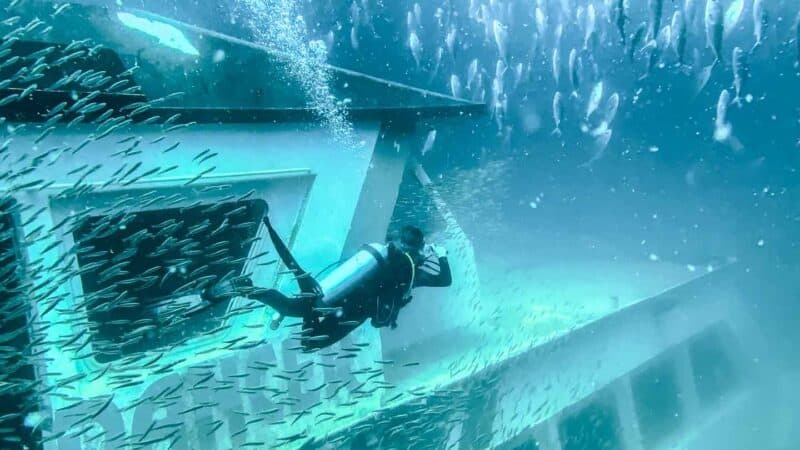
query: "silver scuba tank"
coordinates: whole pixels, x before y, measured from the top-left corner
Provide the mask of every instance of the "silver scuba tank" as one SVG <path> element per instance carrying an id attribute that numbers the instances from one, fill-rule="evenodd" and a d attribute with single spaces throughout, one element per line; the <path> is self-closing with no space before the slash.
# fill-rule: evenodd
<path id="1" fill-rule="evenodd" d="M 357 287 L 366 283 L 377 275 L 381 266 L 387 264 L 388 248 L 385 244 L 371 243 L 363 246 L 359 251 L 332 270 L 323 278 L 318 283 L 323 293 L 322 302 L 331 307 L 341 306 L 341 302 Z"/>

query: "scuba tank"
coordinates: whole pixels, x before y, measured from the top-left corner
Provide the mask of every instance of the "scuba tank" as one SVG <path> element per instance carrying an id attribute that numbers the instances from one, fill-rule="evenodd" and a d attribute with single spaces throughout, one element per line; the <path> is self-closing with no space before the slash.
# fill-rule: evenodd
<path id="1" fill-rule="evenodd" d="M 355 289 L 368 283 L 377 277 L 381 268 L 388 263 L 388 246 L 374 243 L 362 246 L 360 250 L 328 273 L 318 283 L 323 293 L 322 302 L 329 307 L 341 306 L 341 302 L 349 296 Z"/>
<path id="2" fill-rule="evenodd" d="M 385 245 L 373 243 L 363 246 L 359 251 L 333 270 L 318 282 L 323 294 L 317 305 L 332 308 L 342 307 L 345 301 L 359 289 L 366 288 L 371 291 L 373 286 L 377 288 L 372 324 L 376 327 L 394 325 L 399 309 L 410 301 L 410 293 L 415 277 L 415 266 L 412 257 L 394 244 Z M 387 269 L 386 265 L 394 266 Z"/>

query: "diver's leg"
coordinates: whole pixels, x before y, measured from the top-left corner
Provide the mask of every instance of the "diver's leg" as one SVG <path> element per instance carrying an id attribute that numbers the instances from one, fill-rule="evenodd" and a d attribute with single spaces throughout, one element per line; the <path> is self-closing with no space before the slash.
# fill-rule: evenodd
<path id="1" fill-rule="evenodd" d="M 310 274 L 302 269 L 276 231 L 272 226 L 268 216 L 264 215 L 263 222 L 268 230 L 270 238 L 276 250 L 284 265 L 294 273 L 296 281 L 301 292 L 307 295 L 311 294 L 321 298 L 322 291 L 317 282 Z M 276 308 L 277 312 L 272 318 L 270 327 L 274 330 L 279 327 L 284 315 Z M 306 302 L 302 303 L 311 303 L 311 301 Z"/>
<path id="2" fill-rule="evenodd" d="M 319 294 L 321 290 L 315 279 L 307 272 L 302 269 L 271 224 L 268 217 L 264 215 L 264 223 L 268 230 L 270 238 L 279 256 L 286 267 L 294 273 L 296 281 L 301 292 L 308 294 Z"/>
<path id="3" fill-rule="evenodd" d="M 229 299 L 236 296 L 242 296 L 259 301 L 271 307 L 277 311 L 282 315 L 286 315 L 292 317 L 305 317 L 312 313 L 316 298 L 311 296 L 296 298 L 292 298 L 288 297 L 276 289 L 266 289 L 253 287 L 249 278 L 235 283 L 228 281 L 218 283 L 204 290 L 200 295 L 206 303 L 212 304 Z"/>
<path id="4" fill-rule="evenodd" d="M 199 296 L 199 300 L 186 309 L 183 314 L 187 316 L 195 315 L 221 302 L 226 301 L 238 296 L 246 296 L 253 291 L 252 281 L 246 276 L 239 276 L 221 281 L 208 285 L 201 290 Z"/>
<path id="5" fill-rule="evenodd" d="M 273 308 L 280 314 L 284 316 L 295 317 L 306 317 L 312 314 L 314 304 L 312 299 L 300 298 L 300 299 L 288 297 L 279 291 L 274 289 L 268 289 L 264 290 L 258 290 L 247 296 L 252 299 L 257 300 Z"/>

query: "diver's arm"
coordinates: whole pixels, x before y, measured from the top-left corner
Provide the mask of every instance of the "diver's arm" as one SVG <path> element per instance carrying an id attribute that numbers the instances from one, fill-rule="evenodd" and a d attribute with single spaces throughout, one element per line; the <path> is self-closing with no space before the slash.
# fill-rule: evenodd
<path id="1" fill-rule="evenodd" d="M 437 256 L 439 268 L 438 273 L 432 273 L 422 268 L 417 269 L 415 278 L 414 287 L 447 287 L 451 285 L 452 281 L 451 271 L 447 257 L 447 252 L 443 247 L 435 246 L 431 246 L 431 250 L 434 255 Z"/>
<path id="2" fill-rule="evenodd" d="M 435 275 L 422 270 L 418 270 L 416 279 L 414 284 L 418 287 L 447 287 L 451 285 L 452 281 L 451 271 L 447 257 L 438 257 L 439 268 L 439 272 Z"/>

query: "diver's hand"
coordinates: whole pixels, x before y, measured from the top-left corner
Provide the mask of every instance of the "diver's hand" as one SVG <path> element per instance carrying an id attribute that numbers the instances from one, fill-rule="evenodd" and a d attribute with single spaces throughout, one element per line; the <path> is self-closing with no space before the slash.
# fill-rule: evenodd
<path id="1" fill-rule="evenodd" d="M 426 254 L 435 256 L 438 258 L 442 258 L 447 257 L 448 253 L 445 247 L 434 244 L 428 244 L 426 247 Z"/>

